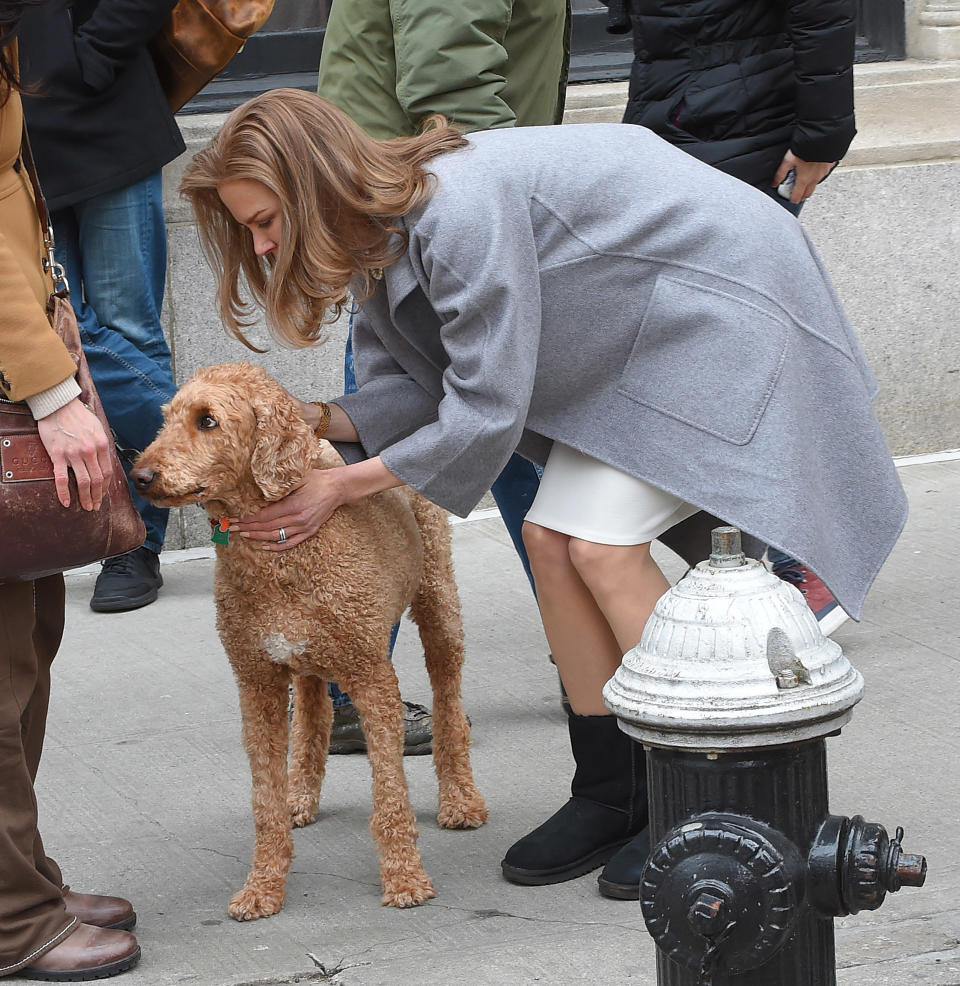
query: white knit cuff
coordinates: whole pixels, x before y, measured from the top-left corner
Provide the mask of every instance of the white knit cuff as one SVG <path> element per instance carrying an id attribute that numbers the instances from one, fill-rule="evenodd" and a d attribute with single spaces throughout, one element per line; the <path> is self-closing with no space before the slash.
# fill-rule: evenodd
<path id="1" fill-rule="evenodd" d="M 81 391 L 75 377 L 70 377 L 59 384 L 47 390 L 31 396 L 25 399 L 35 419 L 39 420 L 55 412 L 80 395 Z"/>

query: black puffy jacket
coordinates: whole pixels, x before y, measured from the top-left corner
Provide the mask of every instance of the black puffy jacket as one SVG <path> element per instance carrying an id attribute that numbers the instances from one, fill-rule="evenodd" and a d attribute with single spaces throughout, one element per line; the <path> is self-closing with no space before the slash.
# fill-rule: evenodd
<path id="1" fill-rule="evenodd" d="M 157 171 L 184 150 L 183 140 L 158 80 L 147 45 L 168 17 L 176 0 L 52 0 L 39 6 L 26 9 L 19 30 L 20 68 L 24 80 L 33 87 L 33 94 L 22 98 L 41 183 L 51 209 L 61 208 L 132 184 Z"/>
<path id="2" fill-rule="evenodd" d="M 853 62 L 855 38 L 854 0 L 610 0 L 608 29 L 614 32 L 632 30 L 635 48 L 624 122 L 645 126 L 696 157 L 754 185 L 768 185 L 788 149 L 805 161 L 832 162 L 843 158 L 855 134 L 853 99 Z"/>

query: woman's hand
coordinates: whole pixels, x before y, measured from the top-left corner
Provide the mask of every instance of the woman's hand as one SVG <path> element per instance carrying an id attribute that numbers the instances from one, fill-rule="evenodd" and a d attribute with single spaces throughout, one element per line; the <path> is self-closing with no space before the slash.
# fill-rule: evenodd
<path id="1" fill-rule="evenodd" d="M 53 463 L 56 491 L 59 500 L 64 507 L 70 506 L 69 479 L 68 471 L 72 470 L 76 480 L 80 504 L 85 511 L 99 509 L 106 488 L 112 476 L 112 460 L 110 454 L 111 439 L 106 435 L 100 420 L 76 397 L 57 411 L 37 421 L 40 438 Z"/>
<path id="2" fill-rule="evenodd" d="M 339 506 L 346 502 L 344 485 L 339 475 L 346 466 L 323 470 L 315 469 L 310 471 L 302 485 L 282 499 L 267 506 L 257 513 L 230 523 L 230 530 L 254 541 L 262 542 L 261 547 L 276 551 L 292 548 L 314 534 Z M 281 529 L 286 538 L 281 541 Z"/>
<path id="3" fill-rule="evenodd" d="M 230 519 L 230 531 L 260 543 L 264 550 L 281 551 L 294 547 L 315 534 L 339 506 L 383 490 L 402 485 L 401 481 L 388 470 L 377 457 L 360 463 L 320 470 L 312 469 L 301 485 L 282 499 L 265 507 L 257 513 L 237 520 Z"/>

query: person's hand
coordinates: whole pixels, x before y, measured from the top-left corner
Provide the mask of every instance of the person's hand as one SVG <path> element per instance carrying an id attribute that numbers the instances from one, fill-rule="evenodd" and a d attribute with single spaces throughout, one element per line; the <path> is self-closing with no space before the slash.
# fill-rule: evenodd
<path id="1" fill-rule="evenodd" d="M 40 438 L 53 463 L 55 482 L 58 499 L 64 507 L 70 506 L 69 479 L 68 471 L 72 470 L 76 480 L 80 504 L 85 511 L 99 509 L 106 488 L 112 476 L 112 460 L 110 454 L 110 439 L 105 432 L 101 421 L 76 397 L 59 410 L 37 421 Z"/>
<path id="2" fill-rule="evenodd" d="M 773 178 L 771 186 L 775 187 L 783 182 L 790 170 L 795 170 L 795 181 L 789 200 L 795 204 L 802 203 L 812 196 L 818 184 L 831 172 L 838 162 L 809 162 L 801 159 L 788 150 Z"/>
<path id="3" fill-rule="evenodd" d="M 281 551 L 294 547 L 316 533 L 337 507 L 346 502 L 345 488 L 340 475 L 346 466 L 322 470 L 311 470 L 302 484 L 284 498 L 267 506 L 255 514 L 230 522 L 230 530 L 257 542 L 266 550 Z M 281 528 L 286 540 L 279 541 Z"/>

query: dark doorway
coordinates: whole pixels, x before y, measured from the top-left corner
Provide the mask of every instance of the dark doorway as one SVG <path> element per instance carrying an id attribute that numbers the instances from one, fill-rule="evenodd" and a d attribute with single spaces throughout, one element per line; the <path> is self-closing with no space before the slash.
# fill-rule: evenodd
<path id="1" fill-rule="evenodd" d="M 903 0 L 857 0 L 857 19 L 858 31 L 856 55 L 857 62 L 871 62 L 903 59 L 905 55 L 905 21 Z"/>

